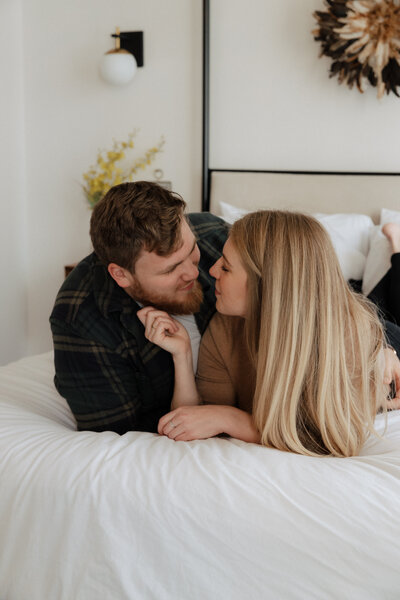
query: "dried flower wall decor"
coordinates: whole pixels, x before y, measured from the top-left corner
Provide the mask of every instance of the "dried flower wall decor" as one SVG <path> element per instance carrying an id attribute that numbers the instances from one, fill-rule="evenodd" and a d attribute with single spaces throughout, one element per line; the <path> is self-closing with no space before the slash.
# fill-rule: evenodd
<path id="1" fill-rule="evenodd" d="M 319 27 L 312 32 L 315 40 L 321 42 L 321 54 L 329 57 L 333 60 L 330 70 L 330 77 L 337 75 L 340 83 L 346 83 L 351 89 L 355 83 L 360 92 L 364 92 L 364 83 L 367 81 L 376 88 L 378 98 L 391 91 L 399 97 L 397 89 L 400 84 L 400 0 L 324 0 L 329 9 L 325 11 L 315 11 L 314 15 Z"/>

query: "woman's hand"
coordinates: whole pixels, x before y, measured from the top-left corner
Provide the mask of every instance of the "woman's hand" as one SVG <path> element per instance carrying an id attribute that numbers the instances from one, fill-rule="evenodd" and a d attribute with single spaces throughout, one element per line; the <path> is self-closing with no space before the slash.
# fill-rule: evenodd
<path id="1" fill-rule="evenodd" d="M 256 443 L 260 443 L 260 435 L 253 422 L 251 415 L 235 407 L 223 405 L 201 405 L 197 406 L 182 406 L 168 413 L 161 418 L 158 425 L 158 433 L 176 441 L 187 441 L 210 438 L 223 433 L 244 441 Z"/>
<path id="2" fill-rule="evenodd" d="M 150 341 L 165 350 L 171 353 L 174 357 L 183 356 L 191 353 L 191 346 L 189 336 L 184 326 L 164 311 L 158 310 L 150 306 L 141 309 L 136 313 L 145 328 L 145 337 Z"/>
<path id="3" fill-rule="evenodd" d="M 198 405 L 200 401 L 196 388 L 193 367 L 191 343 L 190 338 L 185 328 L 181 323 L 174 319 L 166 312 L 158 310 L 153 307 L 144 307 L 136 313 L 138 317 L 145 327 L 145 337 L 150 341 L 165 350 L 171 353 L 173 359 L 175 370 L 175 376 L 174 391 L 171 404 L 172 409 L 184 405 Z"/>
<path id="4" fill-rule="evenodd" d="M 224 432 L 224 425 L 221 419 L 220 410 L 221 406 L 209 405 L 198 405 L 196 406 L 183 406 L 178 408 L 163 416 L 160 420 L 158 426 L 158 433 L 166 436 L 177 441 L 187 441 L 197 439 L 203 439 L 213 437 Z"/>

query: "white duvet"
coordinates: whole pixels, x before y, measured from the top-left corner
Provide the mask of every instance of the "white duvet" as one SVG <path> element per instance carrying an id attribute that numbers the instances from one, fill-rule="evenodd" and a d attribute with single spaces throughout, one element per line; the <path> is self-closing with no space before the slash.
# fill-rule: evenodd
<path id="1" fill-rule="evenodd" d="M 122 436 L 112 433 L 77 432 L 69 408 L 53 387 L 52 354 L 28 358 L 0 369 L 0 600 L 191 600 L 326 599 L 400 599 L 400 411 L 389 414 L 385 439 L 371 439 L 360 457 L 347 459 L 301 457 L 229 439 L 218 438 L 185 443 L 148 433 L 130 432 Z M 385 417 L 378 417 L 377 426 L 383 433 Z"/>

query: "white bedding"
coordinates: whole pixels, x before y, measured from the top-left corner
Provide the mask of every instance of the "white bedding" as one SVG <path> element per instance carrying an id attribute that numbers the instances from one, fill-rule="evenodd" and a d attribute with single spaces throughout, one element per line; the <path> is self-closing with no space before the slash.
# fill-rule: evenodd
<path id="1" fill-rule="evenodd" d="M 52 354 L 46 354 L 24 359 L 0 369 L 0 542 L 0 600 L 170 600 L 349 599 L 399 599 L 400 593 L 400 411 L 389 414 L 385 439 L 370 439 L 360 457 L 347 459 L 301 457 L 229 439 L 219 438 L 188 443 L 172 441 L 154 434 L 130 432 L 122 436 L 112 433 L 75 432 L 72 415 L 53 387 Z M 377 417 L 377 427 L 383 432 L 384 417 Z"/>

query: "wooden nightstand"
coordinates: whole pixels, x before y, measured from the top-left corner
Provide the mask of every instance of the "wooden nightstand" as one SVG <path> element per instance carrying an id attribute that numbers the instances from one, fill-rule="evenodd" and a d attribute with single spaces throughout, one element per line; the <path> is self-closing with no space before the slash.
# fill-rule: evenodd
<path id="1" fill-rule="evenodd" d="M 76 265 L 78 263 L 74 263 L 74 264 L 64 266 L 65 278 L 67 277 Z"/>

